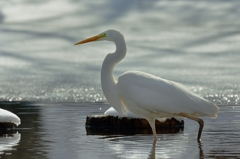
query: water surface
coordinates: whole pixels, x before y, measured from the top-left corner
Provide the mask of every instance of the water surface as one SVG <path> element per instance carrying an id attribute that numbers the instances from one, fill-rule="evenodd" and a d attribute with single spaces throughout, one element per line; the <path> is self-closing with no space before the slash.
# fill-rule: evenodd
<path id="1" fill-rule="evenodd" d="M 76 103 L 1 103 L 1 107 L 10 109 L 18 115 L 22 119 L 22 123 L 14 135 L 20 138 L 16 141 L 6 141 L 6 137 L 0 137 L 0 146 L 5 145 L 9 148 L 2 148 L 0 153 L 2 158 L 17 158 L 22 159 L 31 157 L 34 158 L 67 158 L 71 159 L 78 158 L 131 158 L 135 159 L 140 158 L 176 158 L 180 159 L 191 158 L 240 158 L 240 137 L 240 120 L 239 116 L 240 110 L 240 106 L 221 106 L 218 119 L 204 118 L 205 126 L 203 130 L 202 139 L 200 143 L 196 140 L 197 137 L 198 125 L 195 121 L 185 120 L 185 126 L 184 131 L 173 134 L 158 134 L 158 141 L 154 144 L 152 135 L 137 134 L 128 136 L 122 135 L 87 135 L 85 125 L 86 115 L 97 114 L 102 114 L 105 110 L 109 108 L 109 104 Z"/>

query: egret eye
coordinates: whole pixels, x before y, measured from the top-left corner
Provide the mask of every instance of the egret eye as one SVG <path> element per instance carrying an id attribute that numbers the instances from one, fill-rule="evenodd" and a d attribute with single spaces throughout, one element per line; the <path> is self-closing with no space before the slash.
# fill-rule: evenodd
<path id="1" fill-rule="evenodd" d="M 102 33 L 98 36 L 101 37 L 106 37 L 106 33 Z"/>

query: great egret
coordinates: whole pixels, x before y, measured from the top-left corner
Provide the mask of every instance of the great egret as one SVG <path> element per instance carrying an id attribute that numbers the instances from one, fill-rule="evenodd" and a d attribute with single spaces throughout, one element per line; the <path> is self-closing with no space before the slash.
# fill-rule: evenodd
<path id="1" fill-rule="evenodd" d="M 202 129 L 204 125 L 203 120 L 197 117 L 209 116 L 214 118 L 217 117 L 218 107 L 209 101 L 193 93 L 181 84 L 139 71 L 128 71 L 123 74 L 116 80 L 112 74 L 114 66 L 126 56 L 126 46 L 124 37 L 118 30 L 108 30 L 97 35 L 78 42 L 74 45 L 82 44 L 94 41 L 100 41 L 104 40 L 114 42 L 116 46 L 116 51 L 107 55 L 104 60 L 101 71 L 101 83 L 103 92 L 109 104 L 115 108 L 119 114 L 124 115 L 127 110 L 147 120 L 151 126 L 155 141 L 157 138 L 155 127 L 155 121 L 157 118 L 172 117 L 185 117 L 197 121 L 199 124 L 198 139 L 200 141 Z"/>

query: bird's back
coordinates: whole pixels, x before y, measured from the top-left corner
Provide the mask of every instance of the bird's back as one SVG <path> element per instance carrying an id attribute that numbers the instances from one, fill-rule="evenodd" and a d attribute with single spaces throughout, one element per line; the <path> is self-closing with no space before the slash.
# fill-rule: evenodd
<path id="1" fill-rule="evenodd" d="M 127 107 L 131 107 L 134 102 L 134 105 L 152 112 L 162 112 L 168 114 L 172 114 L 185 113 L 190 114 L 196 116 L 204 116 L 217 117 L 218 107 L 209 101 L 189 91 L 186 87 L 181 84 L 171 81 L 167 80 L 145 73 L 135 71 L 137 72 L 127 72 L 120 76 L 118 80 L 117 86 L 119 91 L 120 96 L 127 106 Z M 132 101 L 130 106 L 130 102 L 127 101 Z"/>

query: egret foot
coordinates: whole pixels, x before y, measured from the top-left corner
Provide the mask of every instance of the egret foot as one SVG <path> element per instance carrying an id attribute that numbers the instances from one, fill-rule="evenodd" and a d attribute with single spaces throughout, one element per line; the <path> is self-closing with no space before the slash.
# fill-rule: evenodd
<path id="1" fill-rule="evenodd" d="M 198 136 L 197 140 L 200 141 L 201 137 L 202 130 L 204 125 L 204 121 L 202 119 L 198 118 L 195 117 L 184 113 L 179 113 L 178 115 L 182 116 L 183 117 L 189 118 L 189 119 L 197 121 L 199 123 L 199 127 Z"/>
<path id="2" fill-rule="evenodd" d="M 155 125 L 155 119 L 147 119 L 148 122 L 152 129 L 152 132 L 154 136 L 154 141 L 158 140 L 157 139 L 157 137 Z"/>

